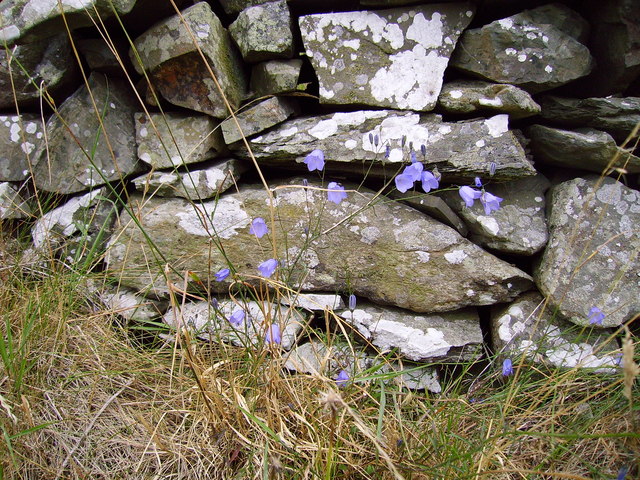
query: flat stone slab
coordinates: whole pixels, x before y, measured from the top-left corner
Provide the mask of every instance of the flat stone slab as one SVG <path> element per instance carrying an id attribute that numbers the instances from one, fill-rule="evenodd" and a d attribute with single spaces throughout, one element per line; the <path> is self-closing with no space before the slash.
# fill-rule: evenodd
<path id="1" fill-rule="evenodd" d="M 328 104 L 355 104 L 421 111 L 429 111 L 434 108 L 442 85 L 443 75 L 459 35 L 470 22 L 474 14 L 474 9 L 470 3 L 450 3 L 435 5 L 418 5 L 411 7 L 385 10 L 316 14 L 299 17 L 299 23 L 305 48 L 319 80 L 320 102 Z"/>
<path id="2" fill-rule="evenodd" d="M 541 108 L 526 91 L 509 84 L 499 84 L 480 81 L 459 80 L 444 84 L 438 100 L 438 106 L 447 113 L 458 114 L 471 114 L 476 112 L 493 114 L 506 113 L 513 119 L 520 119 L 540 114 Z"/>
<path id="3" fill-rule="evenodd" d="M 163 317 L 164 322 L 174 329 L 185 328 L 201 339 L 218 343 L 225 342 L 240 347 L 254 347 L 265 343 L 265 336 L 273 318 L 281 332 L 281 347 L 287 351 L 295 345 L 297 337 L 306 323 L 306 316 L 296 310 L 277 304 L 250 301 L 245 303 L 237 303 L 231 300 L 218 300 L 218 305 L 216 309 L 208 302 L 188 302 L 179 309 L 172 307 L 167 311 Z M 232 324 L 229 320 L 233 313 L 240 310 L 244 312 L 244 319 L 238 324 Z"/>
<path id="4" fill-rule="evenodd" d="M 187 172 L 163 171 L 156 171 L 138 177 L 133 180 L 136 190 L 163 197 L 180 197 L 194 200 L 211 198 L 222 193 L 233 186 L 246 169 L 245 165 L 236 159 L 223 160 L 203 169 L 194 169 Z"/>
<path id="5" fill-rule="evenodd" d="M 28 203 L 24 199 L 17 187 L 7 182 L 0 182 L 0 220 L 13 219 L 20 219 L 29 217 L 31 214 L 31 209 Z"/>
<path id="6" fill-rule="evenodd" d="M 626 150 L 617 146 L 616 142 L 608 133 L 590 128 L 581 128 L 573 130 L 566 130 L 553 128 L 541 125 L 533 125 L 525 131 L 531 140 L 530 147 L 537 160 L 554 165 L 585 170 L 597 173 L 607 173 L 617 168 L 622 169 L 630 173 L 640 173 L 640 158 Z"/>
<path id="7" fill-rule="evenodd" d="M 532 292 L 522 296 L 509 305 L 493 308 L 491 314 L 491 331 L 494 348 L 504 358 L 511 358 L 514 363 L 520 355 L 524 355 L 530 360 L 542 365 L 568 369 L 575 368 L 587 368 L 602 373 L 616 373 L 620 370 L 619 365 L 620 360 L 617 342 L 612 338 L 611 331 L 584 329 L 553 315 L 553 310 L 545 304 L 544 299 L 540 294 Z"/>
<path id="8" fill-rule="evenodd" d="M 413 208 L 427 214 L 439 221 L 457 230 L 459 234 L 466 237 L 468 233 L 467 226 L 451 207 L 439 196 L 412 191 L 409 191 L 403 194 L 394 188 L 389 194 L 390 197 L 402 201 Z"/>
<path id="9" fill-rule="evenodd" d="M 543 175 L 539 174 L 534 177 L 529 177 L 504 183 L 488 183 L 485 190 L 503 199 L 499 209 L 487 216 L 481 203 L 476 201 L 473 207 L 467 207 L 457 191 L 442 192 L 442 196 L 449 205 L 466 223 L 470 232 L 468 238 L 479 245 L 497 251 L 511 254 L 531 256 L 543 249 L 549 239 L 545 211 L 545 193 L 551 184 Z"/>
<path id="10" fill-rule="evenodd" d="M 206 115 L 185 114 L 164 112 L 165 114 L 137 112 L 134 117 L 135 121 L 138 158 L 153 167 L 159 169 L 179 166 L 203 161 L 221 155 L 226 149 L 218 126 L 219 122 Z"/>
<path id="11" fill-rule="evenodd" d="M 243 186 L 238 193 L 227 193 L 214 200 L 194 204 L 182 199 L 152 198 L 143 200 L 132 194 L 128 211 L 136 212 L 143 234 L 125 210 L 120 216 L 120 229 L 112 236 L 106 263 L 122 285 L 157 294 L 167 292 L 164 270 L 149 262 L 157 248 L 176 275 L 189 269 L 216 292 L 227 292 L 232 278 L 217 283 L 213 277 L 215 272 L 232 264 L 240 277 L 252 284 L 262 282 L 257 267 L 275 254 L 268 243 L 275 242 L 280 268 L 275 273 L 291 287 L 306 292 L 348 292 L 379 302 L 421 312 L 448 311 L 471 305 L 485 305 L 507 301 L 532 286 L 530 277 L 520 270 L 498 259 L 460 236 L 456 231 L 405 205 L 387 202 L 372 203 L 375 194 L 363 188 L 358 194 L 352 192 L 338 205 L 327 200 L 327 193 L 320 184 L 311 182 L 305 191 L 301 179 L 294 179 L 276 189 L 275 207 L 276 211 L 275 231 L 260 239 L 250 232 L 252 220 L 258 217 L 270 219 L 268 196 L 261 185 Z M 224 256 L 210 239 L 214 236 L 224 247 Z M 147 245 L 148 237 L 153 239 L 154 250 Z"/>
<path id="12" fill-rule="evenodd" d="M 33 114 L 24 114 L 20 115 L 0 115 L 0 181 L 23 181 L 30 175 L 29 159 L 42 140 L 44 131 L 40 116 Z"/>
<path id="13" fill-rule="evenodd" d="M 198 50 L 204 54 L 224 93 L 232 108 L 237 109 L 245 94 L 246 84 L 241 57 L 225 28 L 206 2 L 199 2 L 181 12 L 181 16 L 175 15 L 157 24 L 135 40 L 134 44 L 138 57 L 131 50 L 130 57 L 138 73 L 150 72 L 152 84 L 161 94 L 170 103 L 208 114 L 217 118 L 225 118 L 229 112 Z"/>
<path id="14" fill-rule="evenodd" d="M 550 232 L 550 239 L 535 273 L 535 279 L 541 293 L 548 298 L 550 311 L 558 310 L 559 314 L 578 325 L 590 326 L 589 313 L 592 307 L 597 307 L 606 315 L 600 327 L 615 327 L 635 317 L 640 311 L 640 260 L 637 253 L 640 248 L 640 234 L 637 227 L 640 223 L 640 193 L 608 177 L 589 176 L 564 182 L 552 188 L 550 198 L 548 219 Z"/>
<path id="15" fill-rule="evenodd" d="M 502 114 L 486 119 L 464 122 L 443 122 L 440 116 L 386 110 L 343 112 L 313 117 L 296 118 L 286 121 L 268 132 L 249 139 L 254 156 L 261 164 L 292 167 L 294 162 L 302 164 L 306 156 L 314 149 L 323 150 L 328 170 L 388 178 L 410 162 L 410 145 L 418 153 L 424 144 L 426 156 L 419 155 L 419 159 L 429 171 L 436 165 L 445 181 L 472 181 L 477 176 L 487 176 L 491 162 L 496 164 L 495 179 L 501 181 L 535 175 L 535 170 L 527 159 L 520 143 L 509 128 L 507 115 Z M 236 155 L 246 157 L 245 149 L 238 149 Z M 388 145 L 389 149 L 388 158 L 385 151 Z"/>
<path id="16" fill-rule="evenodd" d="M 98 73 L 92 73 L 88 82 L 91 94 L 85 85 L 80 88 L 59 107 L 57 115 L 52 115 L 46 124 L 47 142 L 41 142 L 33 155 L 33 177 L 36 187 L 49 192 L 66 193 L 82 192 L 140 171 L 142 166 L 137 160 L 133 116 L 137 100 L 133 96 L 128 85 Z M 98 108 L 100 115 L 94 109 Z"/>
<path id="17" fill-rule="evenodd" d="M 259 63 L 253 66 L 251 75 L 250 88 L 254 96 L 259 97 L 294 91 L 296 90 L 303 62 L 299 59 L 293 59 L 289 60 L 272 60 Z"/>
<path id="18" fill-rule="evenodd" d="M 242 133 L 248 137 L 254 135 L 270 128 L 283 122 L 295 113 L 296 109 L 296 104 L 290 99 L 278 97 L 273 97 L 253 105 L 236 114 L 236 118 L 242 131 L 238 130 L 236 122 L 233 118 L 229 118 L 221 123 L 221 128 L 225 143 L 229 145 L 242 140 Z"/>
<path id="19" fill-rule="evenodd" d="M 307 292 L 301 292 L 295 295 L 291 294 L 282 296 L 280 300 L 283 304 L 303 309 L 314 312 L 316 311 L 335 310 L 344 308 L 345 304 L 340 295 L 332 294 L 311 293 Z"/>

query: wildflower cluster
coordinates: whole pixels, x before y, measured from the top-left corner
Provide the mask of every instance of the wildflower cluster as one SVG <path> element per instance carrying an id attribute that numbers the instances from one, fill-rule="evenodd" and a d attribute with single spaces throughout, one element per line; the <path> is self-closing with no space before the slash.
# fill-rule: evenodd
<path id="1" fill-rule="evenodd" d="M 440 176 L 437 171 L 433 172 L 425 171 L 422 163 L 418 161 L 415 152 L 411 151 L 411 164 L 404 169 L 403 172 L 395 177 L 395 186 L 402 194 L 414 187 L 415 182 L 421 182 L 422 189 L 426 193 L 438 188 Z"/>
<path id="2" fill-rule="evenodd" d="M 468 186 L 464 186 L 460 187 L 459 192 L 460 197 L 464 200 L 467 207 L 472 207 L 476 199 L 479 199 L 484 208 L 486 215 L 490 215 L 492 211 L 497 211 L 500 207 L 500 203 L 504 199 L 485 191 L 484 186 L 480 178 L 476 176 L 475 181 L 475 188 Z M 490 172 L 494 172 L 495 168 L 493 162 Z"/>

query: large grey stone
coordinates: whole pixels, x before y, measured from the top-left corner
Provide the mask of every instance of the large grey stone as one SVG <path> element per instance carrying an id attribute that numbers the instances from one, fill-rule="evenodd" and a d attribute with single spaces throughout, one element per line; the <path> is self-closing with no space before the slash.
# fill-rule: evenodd
<path id="1" fill-rule="evenodd" d="M 291 16 L 285 0 L 278 0 L 247 8 L 242 11 L 237 18 L 229 27 L 229 32 L 239 48 L 244 60 L 250 63 L 255 63 L 267 60 L 282 58 L 292 58 L 294 51 L 294 45 Z"/>
<path id="2" fill-rule="evenodd" d="M 250 7 L 263 4 L 268 2 L 271 0 L 220 0 L 219 2 L 222 6 L 225 12 L 230 15 L 239 13 L 243 10 Z"/>
<path id="3" fill-rule="evenodd" d="M 545 213 L 545 193 L 549 186 L 549 182 L 543 175 L 539 174 L 534 177 L 530 177 L 505 183 L 487 184 L 486 190 L 503 199 L 498 210 L 486 215 L 483 206 L 477 201 L 472 208 L 467 207 L 457 191 L 444 192 L 443 197 L 456 213 L 461 216 L 466 223 L 470 231 L 469 239 L 482 246 L 504 253 L 523 255 L 532 255 L 544 248 L 548 239 L 547 223 Z"/>
<path id="4" fill-rule="evenodd" d="M 15 110 L 15 105 L 22 106 L 29 106 L 37 104 L 46 94 L 56 97 L 58 93 L 64 94 L 72 85 L 76 78 L 77 65 L 66 33 L 28 44 L 20 45 L 6 49 L 0 47 L 0 108 Z"/>
<path id="5" fill-rule="evenodd" d="M 640 122 L 640 97 L 612 98 L 588 98 L 584 99 L 566 98 L 548 95 L 541 98 L 542 116 L 546 121 L 558 125 L 562 125 L 570 127 L 590 127 L 605 131 L 612 135 L 618 142 L 624 142 Z"/>
<path id="6" fill-rule="evenodd" d="M 480 28 L 468 30 L 463 34 L 451 59 L 451 65 L 460 70 L 491 81 L 515 85 L 534 93 L 558 87 L 586 75 L 592 70 L 594 62 L 587 48 L 571 36 L 550 23 L 537 23 L 535 11 L 531 10 L 495 21 Z M 576 21 L 583 21 L 576 12 Z"/>
<path id="7" fill-rule="evenodd" d="M 469 114 L 477 112 L 496 113 L 507 113 L 513 119 L 526 118 L 540 113 L 540 107 L 527 92 L 512 85 L 504 84 L 498 84 L 480 81 L 460 80 L 444 84 L 438 100 L 438 105 L 444 112 L 458 114 Z"/>
<path id="8" fill-rule="evenodd" d="M 30 174 L 29 160 L 32 154 L 43 138 L 43 127 L 39 116 L 32 114 L 21 114 L 23 115 L 0 116 L 0 181 L 21 181 L 27 178 Z"/>
<path id="9" fill-rule="evenodd" d="M 602 178 L 590 176 L 586 178 L 579 178 L 556 185 L 551 191 L 549 222 L 550 239 L 535 274 L 536 282 L 541 292 L 548 298 L 551 311 L 557 309 L 562 316 L 579 325 L 589 325 L 589 313 L 592 307 L 598 308 L 606 315 L 602 327 L 615 327 L 640 313 L 640 261 L 637 256 L 640 249 L 640 234 L 637 227 L 640 222 L 640 193 L 625 186 L 609 177 Z"/>
<path id="10" fill-rule="evenodd" d="M 227 119 L 221 123 L 221 128 L 225 143 L 229 145 L 242 140 L 243 136 L 249 137 L 281 123 L 294 114 L 296 110 L 296 104 L 290 99 L 278 97 L 273 97 L 258 103 L 254 104 L 236 114 L 236 119 L 232 118 Z M 242 133 L 238 128 L 235 120 L 237 120 Z"/>
<path id="11" fill-rule="evenodd" d="M 349 291 L 377 302 L 390 304 L 421 312 L 447 311 L 471 305 L 483 305 L 507 301 L 532 285 L 527 274 L 489 254 L 457 234 L 454 230 L 404 205 L 386 202 L 376 202 L 373 193 L 366 190 L 348 193 L 348 199 L 337 205 L 327 201 L 327 192 L 311 182 L 306 190 L 298 179 L 289 185 L 283 185 L 274 192 L 275 224 L 268 227 L 277 229 L 259 241 L 250 231 L 252 218 L 270 218 L 268 197 L 262 186 L 243 186 L 240 191 L 194 205 L 182 199 L 148 199 L 132 196 L 128 211 L 137 212 L 139 227 L 126 212 L 120 215 L 120 228 L 112 237 L 106 261 L 121 283 L 140 290 L 149 289 L 156 294 L 167 290 L 162 267 L 150 262 L 156 251 L 163 255 L 162 266 L 166 263 L 176 272 L 192 271 L 206 284 L 217 291 L 227 291 L 230 279 L 216 283 L 212 277 L 217 270 L 232 265 L 248 283 L 258 283 L 258 265 L 275 255 L 268 242 L 274 241 L 276 258 L 281 262 L 277 277 L 296 288 L 309 292 Z M 223 245 L 223 254 L 216 245 Z M 147 243 L 152 238 L 153 248 Z"/>
<path id="12" fill-rule="evenodd" d="M 509 305 L 492 308 L 491 317 L 491 332 L 494 349 L 504 358 L 510 358 L 515 363 L 520 355 L 524 355 L 530 360 L 542 365 L 565 368 L 589 368 L 598 372 L 613 373 L 619 371 L 619 356 L 612 352 L 619 349 L 610 331 L 595 330 L 579 327 L 553 314 L 553 309 L 545 304 L 544 298 L 535 291 L 522 296 Z"/>
<path id="13" fill-rule="evenodd" d="M 302 60 L 298 59 L 293 59 L 289 60 L 273 60 L 264 62 L 254 65 L 252 69 L 250 87 L 254 96 L 258 97 L 288 92 L 296 90 L 299 76 L 302 66 Z"/>
<path id="14" fill-rule="evenodd" d="M 217 121 L 206 115 L 184 114 L 166 112 L 162 114 L 138 112 L 135 116 L 137 151 L 138 158 L 156 168 L 165 168 L 200 162 L 218 156 L 226 150 Z"/>
<path id="15" fill-rule="evenodd" d="M 434 108 L 442 85 L 444 71 L 459 35 L 472 19 L 474 13 L 471 3 L 452 3 L 433 6 L 427 5 L 385 10 L 332 13 L 301 16 L 299 20 L 304 46 L 318 77 L 321 103 L 334 104 L 355 104 L 421 111 L 429 111 Z"/>
<path id="16" fill-rule="evenodd" d="M 598 173 L 607 173 L 617 168 L 621 168 L 630 173 L 640 173 L 640 159 L 628 151 L 617 146 L 615 140 L 605 132 L 588 128 L 582 128 L 574 130 L 564 130 L 538 125 L 533 125 L 527 129 L 527 135 L 531 139 L 530 147 L 536 159 L 549 164 L 585 170 Z"/>
<path id="17" fill-rule="evenodd" d="M 201 199 L 207 199 L 217 195 L 232 187 L 239 179 L 242 173 L 246 170 L 246 166 L 236 159 L 229 159 L 220 161 L 203 169 L 194 169 L 187 172 L 161 171 L 154 171 L 134 179 L 133 183 L 138 191 L 165 197 L 178 197 L 196 200 Z"/>
<path id="18" fill-rule="evenodd" d="M 423 160 L 427 169 L 437 166 L 445 181 L 468 181 L 488 173 L 491 162 L 496 164 L 495 179 L 504 180 L 535 175 L 535 171 L 525 156 L 524 150 L 509 127 L 507 115 L 497 115 L 488 119 L 453 123 L 443 122 L 440 116 L 384 110 L 370 111 L 343 112 L 314 117 L 298 118 L 287 121 L 264 134 L 250 139 L 250 143 L 253 153 L 261 164 L 292 167 L 293 161 L 300 164 L 313 149 L 323 149 L 328 168 L 343 172 L 351 172 L 360 176 L 371 175 L 382 177 L 392 176 L 405 164 L 409 164 L 409 146 L 419 153 L 423 144 L 427 153 Z M 239 149 L 236 154 L 247 157 L 245 149 Z M 385 149 L 389 145 L 389 156 L 385 159 Z M 403 148 L 403 136 L 406 141 Z M 375 137 L 379 140 L 376 146 Z"/>
<path id="19" fill-rule="evenodd" d="M 469 308 L 454 312 L 426 315 L 420 315 L 398 309 L 381 307 L 360 301 L 356 309 L 335 312 L 355 328 L 363 338 L 369 341 L 383 353 L 395 350 L 402 356 L 413 361 L 457 360 L 466 362 L 477 360 L 482 353 L 483 339 L 477 309 Z"/>
<path id="20" fill-rule="evenodd" d="M 137 160 L 135 144 L 135 132 L 133 117 L 136 101 L 127 85 L 118 80 L 108 78 L 98 73 L 94 73 L 89 77 L 88 85 L 80 88 L 59 107 L 57 114 L 51 116 L 46 125 L 47 141 L 41 142 L 33 157 L 33 175 L 36 186 L 44 191 L 63 193 L 73 193 L 87 190 L 110 181 L 119 180 L 132 173 L 140 171 L 141 166 Z"/>
<path id="21" fill-rule="evenodd" d="M 242 60 L 227 31 L 206 2 L 199 2 L 181 12 L 181 16 L 175 15 L 157 24 L 135 40 L 130 56 L 137 71 L 141 73 L 145 70 L 150 72 L 153 85 L 165 99 L 174 104 L 205 113 L 217 118 L 225 118 L 229 112 L 211 75 L 210 67 L 231 107 L 236 110 L 245 94 L 246 84 Z M 207 58 L 207 64 L 203 61 L 200 52 Z"/>
<path id="22" fill-rule="evenodd" d="M 28 203 L 26 202 L 17 187 L 7 182 L 0 182 L 0 220 L 13 219 L 20 219 L 28 217 L 31 215 L 31 209 Z"/>

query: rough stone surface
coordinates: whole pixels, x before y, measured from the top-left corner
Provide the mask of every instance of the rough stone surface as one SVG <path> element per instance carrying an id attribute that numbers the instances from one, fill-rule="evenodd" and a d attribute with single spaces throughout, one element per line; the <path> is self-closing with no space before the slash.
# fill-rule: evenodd
<path id="1" fill-rule="evenodd" d="M 256 97 L 279 94 L 296 90 L 298 80 L 302 66 L 302 60 L 298 59 L 290 60 L 273 60 L 256 64 L 252 69 L 250 87 L 251 90 Z"/>
<path id="2" fill-rule="evenodd" d="M 206 2 L 200 2 L 181 12 L 182 18 L 176 15 L 156 25 L 135 40 L 134 44 L 143 65 L 139 64 L 132 51 L 130 57 L 139 74 L 144 70 L 151 72 L 152 83 L 165 99 L 174 104 L 205 113 L 217 118 L 226 118 L 228 111 L 206 65 L 203 61 L 197 47 L 202 51 L 232 108 L 236 109 L 245 94 L 246 84 L 241 57 L 232 43 L 228 33 Z"/>
<path id="3" fill-rule="evenodd" d="M 219 300 L 217 310 L 209 302 L 190 302 L 185 304 L 179 309 L 171 307 L 163 317 L 164 322 L 174 329 L 183 328 L 190 330 L 199 338 L 219 343 L 224 342 L 230 343 L 235 346 L 249 347 L 263 344 L 266 333 L 270 325 L 271 319 L 278 319 L 278 325 L 281 331 L 281 347 L 288 351 L 294 346 L 298 335 L 306 323 L 306 317 L 296 310 L 281 305 L 250 301 L 240 305 L 230 300 Z M 230 324 L 229 317 L 238 310 L 243 310 L 245 314 L 244 320 L 238 325 Z"/>
<path id="4" fill-rule="evenodd" d="M 349 171 L 362 177 L 366 175 L 393 176 L 402 165 L 409 163 L 409 143 L 417 152 L 424 143 L 426 150 L 424 162 L 427 170 L 437 166 L 445 181 L 468 181 L 487 174 L 491 161 L 496 164 L 495 179 L 504 180 L 534 175 L 535 171 L 525 156 L 524 151 L 508 125 L 508 115 L 497 115 L 488 119 L 453 123 L 443 122 L 439 116 L 429 114 L 422 117 L 416 113 L 379 110 L 369 111 L 343 112 L 315 117 L 297 118 L 287 121 L 266 133 L 251 139 L 250 143 L 253 153 L 260 163 L 268 165 L 286 165 L 291 169 L 294 161 L 300 164 L 313 149 L 322 149 L 329 169 L 334 168 L 342 172 Z M 386 145 L 390 146 L 389 157 L 385 158 Z M 246 156 L 246 152 L 238 150 L 237 155 Z M 374 144 L 376 135 L 379 139 L 378 147 Z M 402 143 L 403 136 L 407 140 L 404 149 Z"/>
<path id="5" fill-rule="evenodd" d="M 335 310 L 344 308 L 345 304 L 340 295 L 330 294 L 311 293 L 307 292 L 302 292 L 295 295 L 284 295 L 280 300 L 283 304 L 293 306 L 297 308 L 302 308 L 309 311 L 314 311 Z"/>
<path id="6" fill-rule="evenodd" d="M 92 285 L 89 287 L 97 291 L 97 295 L 101 302 L 113 313 L 121 317 L 130 322 L 145 323 L 158 320 L 162 316 L 162 312 L 166 311 L 169 302 L 158 300 L 151 300 L 144 297 L 129 289 Z"/>
<path id="7" fill-rule="evenodd" d="M 545 193 L 549 186 L 549 182 L 542 174 L 536 176 L 499 184 L 487 184 L 486 190 L 503 199 L 498 210 L 486 215 L 483 206 L 477 201 L 472 208 L 467 207 L 457 191 L 443 192 L 442 196 L 453 209 L 466 223 L 470 232 L 468 238 L 481 246 L 505 253 L 530 256 L 538 252 L 546 245 L 548 238 L 547 223 L 545 213 Z"/>
<path id="8" fill-rule="evenodd" d="M 221 128 L 225 143 L 228 145 L 242 140 L 242 134 L 248 137 L 268 129 L 283 122 L 288 118 L 293 115 L 296 110 L 296 105 L 292 100 L 279 97 L 273 97 L 253 105 L 237 114 L 236 119 L 240 126 L 242 133 L 237 128 L 236 121 L 232 118 L 227 119 L 221 123 Z"/>
<path id="9" fill-rule="evenodd" d="M 91 95 L 86 86 L 81 87 L 59 107 L 58 114 L 50 117 L 46 124 L 47 134 L 47 142 L 41 142 L 33 156 L 33 175 L 36 186 L 44 191 L 63 193 L 72 193 L 84 191 L 107 182 L 121 179 L 130 174 L 139 171 L 141 167 L 137 159 L 135 145 L 135 131 L 133 120 L 135 101 L 126 84 L 98 73 L 93 73 L 88 82 Z M 93 102 L 94 102 L 101 115 L 97 116 Z"/>
<path id="10" fill-rule="evenodd" d="M 259 5 L 264 4 L 271 0 L 220 0 L 219 2 L 222 6 L 225 12 L 230 15 L 239 13 L 243 10 L 250 7 Z"/>
<path id="11" fill-rule="evenodd" d="M 597 307 L 606 315 L 602 327 L 615 327 L 640 313 L 640 260 L 637 255 L 640 248 L 640 234 L 637 227 L 640 223 L 640 193 L 627 187 L 611 178 L 590 176 L 564 182 L 552 188 L 549 215 L 550 240 L 535 274 L 536 282 L 542 294 L 548 297 L 550 311 L 558 309 L 559 313 L 574 323 L 581 325 L 589 325 L 589 312 L 592 307 Z"/>
<path id="12" fill-rule="evenodd" d="M 356 309 L 335 312 L 340 316 L 383 353 L 395 350 L 402 356 L 410 360 L 417 361 L 447 360 L 468 361 L 477 360 L 481 354 L 483 338 L 476 309 L 465 309 L 458 311 L 427 315 L 416 315 L 415 313 L 393 308 L 384 308 L 360 301 Z"/>
<path id="13" fill-rule="evenodd" d="M 389 193 L 389 197 L 402 201 L 413 208 L 427 214 L 437 220 L 457 230 L 460 235 L 466 236 L 468 232 L 466 225 L 450 206 L 441 198 L 435 195 L 427 194 L 415 191 L 409 191 L 404 194 L 395 189 Z"/>
<path id="14" fill-rule="evenodd" d="M 503 357 L 511 358 L 514 364 L 522 353 L 529 359 L 543 365 L 564 368 L 588 368 L 605 373 L 616 373 L 619 369 L 619 357 L 611 351 L 618 349 L 617 343 L 611 339 L 611 332 L 580 328 L 552 314 L 553 310 L 545 305 L 544 298 L 537 293 L 528 293 L 517 299 L 511 305 L 492 308 L 491 321 L 491 331 L 494 348 Z"/>
<path id="15" fill-rule="evenodd" d="M 551 89 L 565 84 L 586 75 L 592 70 L 594 62 L 587 48 L 567 33 L 548 23 L 537 23 L 530 10 L 495 21 L 481 28 L 468 30 L 463 34 L 451 59 L 451 65 L 463 71 L 491 81 L 515 85 L 533 93 Z"/>
<path id="16" fill-rule="evenodd" d="M 316 184 L 305 190 L 299 178 L 288 186 L 284 185 L 276 191 L 275 205 L 276 210 L 275 231 L 259 241 L 249 230 L 253 217 L 270 218 L 268 197 L 262 186 L 246 186 L 237 193 L 221 195 L 218 199 L 195 205 L 181 199 L 147 199 L 142 206 L 140 197 L 131 196 L 130 211 L 137 212 L 146 237 L 125 212 L 121 214 L 119 231 L 112 236 L 106 262 L 122 283 L 140 290 L 148 288 L 158 294 L 166 290 L 166 282 L 160 272 L 147 266 L 152 255 L 145 238 L 153 238 L 154 244 L 176 272 L 193 271 L 204 282 L 219 291 L 227 291 L 229 282 L 213 282 L 213 273 L 230 264 L 250 282 L 257 282 L 257 266 L 275 254 L 267 246 L 270 238 L 277 247 L 278 275 L 294 288 L 312 292 L 349 291 L 371 300 L 421 312 L 448 311 L 471 305 L 484 305 L 507 301 L 532 285 L 527 274 L 489 254 L 460 236 L 452 229 L 404 205 L 382 202 L 371 205 L 373 194 L 364 189 L 357 195 L 353 193 L 338 205 L 327 201 L 327 193 Z M 215 233 L 224 248 L 224 257 L 209 238 Z"/>
<path id="17" fill-rule="evenodd" d="M 320 103 L 335 104 L 358 104 L 428 112 L 434 108 L 442 85 L 443 74 L 460 33 L 470 22 L 474 13 L 471 3 L 453 3 L 434 6 L 425 5 L 385 10 L 318 14 L 299 17 L 300 28 L 307 55 L 310 59 L 319 80 Z"/>
<path id="18" fill-rule="evenodd" d="M 590 127 L 605 131 L 610 134 L 619 142 L 624 142 L 640 121 L 640 97 L 610 98 L 597 98 L 577 99 L 552 96 L 544 96 L 541 100 L 541 115 L 547 121 L 557 125 L 562 125 L 570 127 Z"/>
<path id="19" fill-rule="evenodd" d="M 123 42 L 114 42 L 114 45 L 110 45 L 100 38 L 89 38 L 76 41 L 77 47 L 86 61 L 89 67 L 93 71 L 98 71 L 110 75 L 122 75 L 122 67 L 111 48 L 115 48 L 118 53 L 123 59 L 126 54 L 127 49 L 123 47 Z"/>
<path id="20" fill-rule="evenodd" d="M 456 114 L 487 113 L 507 113 L 513 119 L 526 118 L 540 113 L 540 107 L 527 92 L 514 86 L 506 84 L 498 84 L 480 81 L 459 80 L 445 84 L 438 99 L 438 105 L 444 112 Z"/>
<path id="21" fill-rule="evenodd" d="M 277 0 L 248 8 L 242 11 L 237 18 L 229 27 L 229 32 L 239 48 L 244 60 L 249 63 L 253 63 L 280 58 L 292 58 L 294 51 L 291 14 L 285 0 Z"/>
<path id="22" fill-rule="evenodd" d="M 97 17 L 104 19 L 115 14 L 122 15 L 131 11 L 137 0 L 4 0 L 0 9 L 0 44 L 17 42 L 25 43 L 47 38 L 57 34 L 67 34 L 67 28 L 74 29 L 79 27 L 92 25 L 94 21 L 99 21 Z"/>
<path id="23" fill-rule="evenodd" d="M 21 114 L 23 115 L 0 116 L 0 181 L 20 181 L 25 179 L 30 175 L 29 158 L 43 138 L 43 127 L 39 116 L 32 114 Z"/>
<path id="24" fill-rule="evenodd" d="M 138 158 L 156 168 L 165 168 L 200 162 L 218 156 L 226 150 L 222 136 L 218 128 L 219 122 L 206 115 L 183 114 L 166 112 L 162 114 L 137 112 L 135 116 L 135 121 Z"/>
<path id="25" fill-rule="evenodd" d="M 345 386 L 351 383 L 360 383 L 357 376 L 364 372 L 374 372 L 365 376 L 378 375 L 388 379 L 390 372 L 399 372 L 397 376 L 393 375 L 393 380 L 402 386 L 412 389 L 422 389 L 437 393 L 442 392 L 437 372 L 434 368 L 425 366 L 418 368 L 414 365 L 385 360 L 372 356 L 365 351 L 357 350 L 354 358 L 353 349 L 346 343 L 333 343 L 330 348 L 320 341 L 314 340 L 295 347 L 290 353 L 284 367 L 297 372 L 315 375 L 322 375 L 335 379 L 341 370 L 347 372 L 349 379 Z"/>
<path id="26" fill-rule="evenodd" d="M 7 182 L 0 182 L 0 220 L 11 219 L 19 219 L 29 217 L 31 213 L 31 209 L 18 190 L 15 186 Z"/>
<path id="27" fill-rule="evenodd" d="M 223 192 L 232 187 L 246 169 L 242 163 L 235 159 L 226 159 L 218 162 L 204 169 L 195 169 L 187 172 L 161 171 L 154 171 L 136 178 L 133 182 L 137 190 L 142 192 L 163 197 L 179 197 L 196 200 L 210 198 Z"/>
<path id="28" fill-rule="evenodd" d="M 538 125 L 533 125 L 527 129 L 527 134 L 531 141 L 530 147 L 537 160 L 554 165 L 585 170 L 598 173 L 608 172 L 615 168 L 621 168 L 631 173 L 640 173 L 640 158 L 617 146 L 615 140 L 605 132 L 588 128 L 584 128 L 573 130 L 564 130 Z"/>
<path id="29" fill-rule="evenodd" d="M 67 34 L 63 34 L 25 45 L 19 45 L 9 49 L 0 48 L 0 108 L 7 108 L 14 109 L 17 101 L 18 106 L 35 105 L 41 97 L 40 87 L 44 89 L 51 95 L 55 96 L 59 92 L 72 87 L 77 69 Z"/>

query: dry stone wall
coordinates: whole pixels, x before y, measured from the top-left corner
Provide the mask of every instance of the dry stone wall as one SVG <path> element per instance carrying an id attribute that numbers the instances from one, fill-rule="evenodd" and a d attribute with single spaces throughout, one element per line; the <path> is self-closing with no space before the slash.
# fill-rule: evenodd
<path id="1" fill-rule="evenodd" d="M 617 344 L 606 339 L 611 330 L 640 314 L 640 203 L 637 146 L 640 104 L 640 3 L 618 0 L 594 7 L 588 2 L 435 2 L 370 0 L 338 2 L 231 0 L 192 2 L 135 2 L 8 0 L 0 5 L 0 219 L 7 225 L 30 225 L 34 244 L 21 262 L 41 261 L 54 251 L 58 261 L 74 265 L 101 251 L 100 263 L 119 289 L 96 291 L 103 303 L 131 321 L 164 320 L 170 329 L 185 325 L 202 338 L 252 348 L 277 343 L 292 370 L 347 378 L 376 362 L 374 352 L 393 352 L 403 363 L 387 363 L 384 369 L 423 365 L 402 377 L 411 388 L 440 389 L 434 364 L 478 360 L 488 348 L 505 358 L 518 355 L 561 368 L 585 367 L 608 372 L 618 367 Z M 338 343 L 322 346 L 314 329 L 324 316 L 342 320 L 360 334 L 361 348 L 355 357 Z M 184 283 L 203 301 L 168 308 L 167 291 Z M 60 203 L 38 219 L 35 192 L 63 195 Z M 238 296 L 240 284 L 271 292 L 268 300 Z M 72 42 L 80 52 L 80 63 L 70 54 Z"/>

